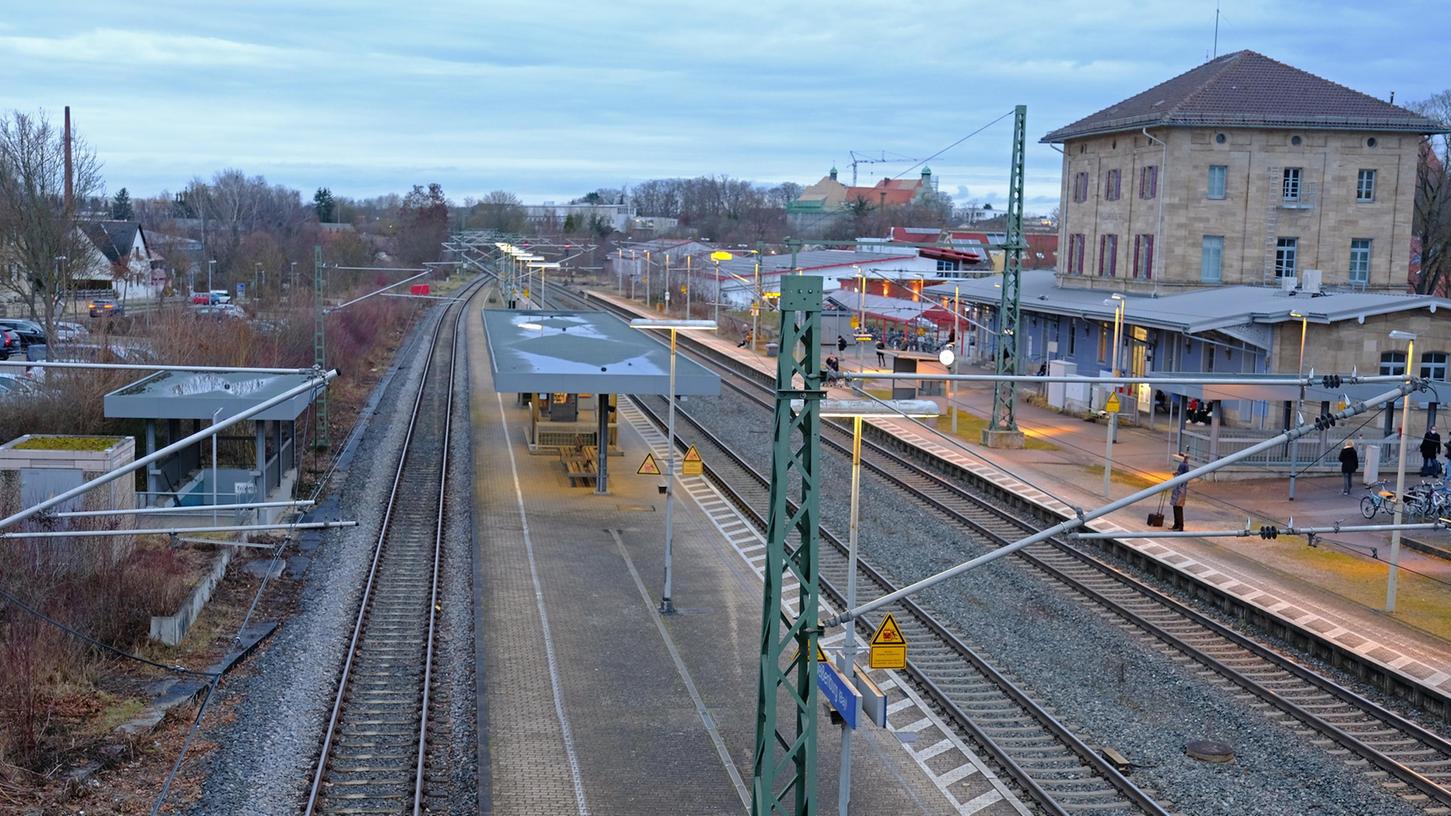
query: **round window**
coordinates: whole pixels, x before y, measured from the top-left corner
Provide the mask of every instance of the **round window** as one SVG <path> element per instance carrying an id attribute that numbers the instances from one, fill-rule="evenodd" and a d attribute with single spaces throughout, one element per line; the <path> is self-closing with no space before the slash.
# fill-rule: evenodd
<path id="1" fill-rule="evenodd" d="M 1376 147 L 1377 143 L 1377 139 L 1374 137 L 1369 137 L 1366 141 L 1366 146 L 1370 148 Z"/>
<path id="2" fill-rule="evenodd" d="M 1302 138 L 1297 135 L 1292 136 L 1290 141 L 1293 146 L 1300 146 L 1302 143 Z"/>
<path id="3" fill-rule="evenodd" d="M 1223 133 L 1218 133 L 1215 137 L 1215 142 L 1218 144 L 1224 144 L 1227 140 L 1227 136 Z"/>

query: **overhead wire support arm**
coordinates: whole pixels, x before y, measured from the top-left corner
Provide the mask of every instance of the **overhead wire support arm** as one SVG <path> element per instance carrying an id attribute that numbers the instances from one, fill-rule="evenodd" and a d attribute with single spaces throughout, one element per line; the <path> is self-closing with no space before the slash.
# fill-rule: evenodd
<path id="1" fill-rule="evenodd" d="M 1026 105 L 1017 105 L 1014 110 L 1014 127 L 1006 222 L 1005 255 L 995 357 L 995 371 L 1000 376 L 1017 374 L 1021 356 L 1019 324 L 1021 319 L 1020 287 L 1021 281 L 1022 254 L 1025 247 L 1022 228 L 1025 160 Z M 988 427 L 982 434 L 983 442 L 991 447 L 1021 447 L 1022 435 L 1016 423 L 1016 381 L 1008 379 L 995 383 L 992 410 Z"/>
<path id="2" fill-rule="evenodd" d="M 844 625 L 861 616 L 955 577 L 969 570 L 998 559 L 1038 542 L 1073 531 L 1086 523 L 1241 460 L 1317 431 L 1315 425 L 1303 424 L 1289 430 L 1155 485 L 1151 486 L 1020 539 L 1012 543 L 927 577 L 852 609 L 843 611 L 823 621 L 823 627 Z M 1330 415 L 1338 421 L 1378 408 L 1423 387 L 1423 381 L 1411 380 L 1366 401 L 1355 402 Z"/>

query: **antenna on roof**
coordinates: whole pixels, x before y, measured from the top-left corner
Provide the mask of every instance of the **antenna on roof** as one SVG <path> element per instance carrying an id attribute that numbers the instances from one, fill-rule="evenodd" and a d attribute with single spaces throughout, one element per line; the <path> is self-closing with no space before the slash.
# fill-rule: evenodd
<path id="1" fill-rule="evenodd" d="M 1218 0 L 1216 4 L 1215 20 L 1213 44 L 1213 55 L 1210 59 L 1217 58 L 1217 46 L 1219 29 L 1220 7 Z"/>

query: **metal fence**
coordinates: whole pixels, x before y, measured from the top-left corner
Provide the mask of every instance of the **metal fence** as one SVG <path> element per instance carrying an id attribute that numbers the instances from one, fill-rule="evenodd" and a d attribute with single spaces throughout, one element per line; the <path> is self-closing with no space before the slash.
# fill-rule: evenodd
<path id="1" fill-rule="evenodd" d="M 1338 453 L 1346 439 L 1355 429 L 1338 427 L 1304 437 L 1295 442 L 1277 446 L 1241 459 L 1226 469 L 1232 471 L 1251 471 L 1288 474 L 1291 468 L 1291 444 L 1296 446 L 1293 459 L 1295 472 L 1302 474 L 1331 474 L 1340 472 Z M 1278 435 L 1283 431 L 1272 429 L 1221 428 L 1217 435 L 1203 426 L 1190 426 L 1183 430 L 1182 447 L 1194 465 L 1203 464 L 1239 451 Z M 1363 466 L 1366 458 L 1363 444 L 1380 444 L 1383 452 L 1397 441 L 1394 437 L 1384 438 L 1377 437 L 1357 440 L 1361 445 L 1360 454 Z"/>

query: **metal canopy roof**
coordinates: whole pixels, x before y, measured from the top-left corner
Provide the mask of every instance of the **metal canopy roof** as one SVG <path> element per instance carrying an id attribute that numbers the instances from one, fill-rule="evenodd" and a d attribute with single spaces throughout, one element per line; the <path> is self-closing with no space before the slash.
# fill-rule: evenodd
<path id="1" fill-rule="evenodd" d="M 482 311 L 495 390 L 505 393 L 541 393 L 548 392 L 665 395 L 669 393 L 669 349 L 657 340 L 666 332 L 639 330 L 604 312 L 490 309 Z M 719 377 L 682 354 L 677 358 L 676 394 L 710 396 L 720 394 Z"/>
<path id="2" fill-rule="evenodd" d="M 214 416 L 227 417 L 307 382 L 311 377 L 303 374 L 272 374 L 164 371 L 146 377 L 105 395 L 103 403 L 105 416 L 109 418 L 182 419 L 211 420 Z M 315 392 L 305 391 L 254 416 L 254 420 L 295 420 L 310 404 Z"/>

